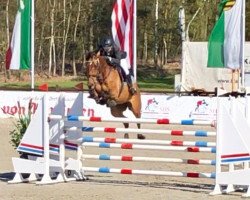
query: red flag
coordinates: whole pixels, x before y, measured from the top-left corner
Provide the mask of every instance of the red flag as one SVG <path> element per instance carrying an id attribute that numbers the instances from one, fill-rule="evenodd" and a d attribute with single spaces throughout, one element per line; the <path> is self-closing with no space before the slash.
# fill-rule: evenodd
<path id="1" fill-rule="evenodd" d="M 48 84 L 46 83 L 41 85 L 37 88 L 41 91 L 48 91 Z"/>
<path id="2" fill-rule="evenodd" d="M 6 70 L 9 70 L 10 68 L 10 64 L 12 56 L 12 52 L 10 47 L 9 47 L 6 53 Z"/>
<path id="3" fill-rule="evenodd" d="M 81 91 L 83 90 L 83 82 L 76 84 L 74 87 L 76 90 Z"/>
<path id="4" fill-rule="evenodd" d="M 112 23 L 112 34 L 115 44 L 122 50 L 126 51 L 127 53 L 127 62 L 129 65 L 128 69 L 129 68 L 133 69 L 133 20 L 134 4 L 134 0 L 117 0 L 114 5 L 113 8 L 112 17 L 111 15 Z"/>

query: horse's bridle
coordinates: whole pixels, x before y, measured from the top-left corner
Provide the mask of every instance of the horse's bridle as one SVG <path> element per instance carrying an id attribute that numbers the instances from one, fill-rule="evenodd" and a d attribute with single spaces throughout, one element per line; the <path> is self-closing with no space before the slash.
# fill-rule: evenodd
<path id="1" fill-rule="evenodd" d="M 89 61 L 87 62 L 90 62 L 90 66 L 91 65 L 93 61 L 96 67 L 97 65 L 97 69 L 98 73 L 94 75 L 93 75 L 88 76 L 92 79 L 96 79 L 100 85 L 101 84 L 109 77 L 109 76 L 111 72 L 111 68 L 110 68 L 108 73 L 103 77 L 104 74 L 101 71 L 100 58 L 96 58 L 95 60 Z M 96 81 L 93 82 L 97 83 Z"/>
<path id="2" fill-rule="evenodd" d="M 93 94 L 93 98 L 96 100 L 98 100 L 99 96 L 94 93 L 97 92 L 95 89 L 98 84 L 101 85 L 105 82 L 106 79 L 110 76 L 112 69 L 112 67 L 110 67 L 108 73 L 103 73 L 101 69 L 102 66 L 101 65 L 100 59 L 101 58 L 97 57 L 96 58 L 90 61 L 86 61 L 89 62 L 89 66 L 90 65 L 94 64 L 96 68 L 97 73 L 96 74 L 88 75 L 89 80 L 93 81 L 92 82 L 92 85 L 89 85 L 89 92 Z M 103 94 L 99 94 L 100 96 L 104 96 L 106 95 L 104 91 L 103 92 L 102 90 Z M 122 90 L 121 88 L 120 92 L 121 94 L 121 90 Z"/>

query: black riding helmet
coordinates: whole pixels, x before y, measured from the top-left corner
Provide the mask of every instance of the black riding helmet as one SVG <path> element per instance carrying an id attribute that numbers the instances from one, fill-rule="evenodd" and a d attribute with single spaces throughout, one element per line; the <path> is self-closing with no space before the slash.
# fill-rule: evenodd
<path id="1" fill-rule="evenodd" d="M 113 49 L 113 41 L 112 37 L 108 37 L 110 36 L 106 37 L 102 40 L 102 41 L 101 45 L 104 50 L 108 55 L 111 54 L 111 53 Z"/>
<path id="2" fill-rule="evenodd" d="M 107 37 L 104 38 L 102 42 L 102 45 L 103 47 L 108 46 L 112 46 L 113 45 L 113 41 L 112 37 L 107 36 Z"/>

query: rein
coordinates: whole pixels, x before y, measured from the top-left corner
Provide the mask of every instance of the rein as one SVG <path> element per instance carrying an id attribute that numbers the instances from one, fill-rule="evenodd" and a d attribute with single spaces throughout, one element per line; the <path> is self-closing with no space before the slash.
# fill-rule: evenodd
<path id="1" fill-rule="evenodd" d="M 110 66 L 109 65 L 109 69 L 108 73 L 104 73 L 106 74 L 102 73 L 101 74 L 106 76 L 103 77 L 103 81 L 104 81 L 110 76 L 111 72 L 111 70 L 112 70 Z M 99 57 L 98 59 L 100 59 Z M 99 61 L 99 63 L 100 63 L 100 62 Z M 108 64 L 107 63 L 107 65 L 108 65 Z"/>
<path id="2" fill-rule="evenodd" d="M 97 73 L 94 75 L 90 75 L 90 78 L 97 78 L 98 80 L 98 76 L 101 77 L 99 76 L 103 77 L 99 79 L 102 79 L 102 81 L 103 82 L 99 81 L 100 84 L 105 81 L 110 75 L 111 74 L 111 70 L 112 70 L 110 66 L 109 69 L 108 73 L 105 73 L 105 72 L 102 67 L 100 63 L 100 58 L 97 58 L 93 61 L 88 61 L 90 64 L 90 66 L 93 62 L 96 67 L 97 65 Z"/>

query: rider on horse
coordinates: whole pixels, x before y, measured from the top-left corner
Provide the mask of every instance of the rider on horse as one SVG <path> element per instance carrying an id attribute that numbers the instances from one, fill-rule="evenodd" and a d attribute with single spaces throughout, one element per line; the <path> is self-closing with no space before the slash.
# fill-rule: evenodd
<path id="1" fill-rule="evenodd" d="M 125 73 L 126 75 L 126 81 L 128 85 L 130 93 L 133 95 L 136 93 L 136 89 L 133 87 L 131 75 L 130 75 L 128 67 L 125 59 L 127 55 L 128 54 L 124 51 L 119 50 L 118 48 L 113 41 L 114 40 L 110 37 L 105 37 L 102 41 L 100 46 L 98 47 L 100 48 L 96 51 L 100 51 L 100 54 L 107 57 L 108 61 L 111 65 L 121 67 Z"/>

